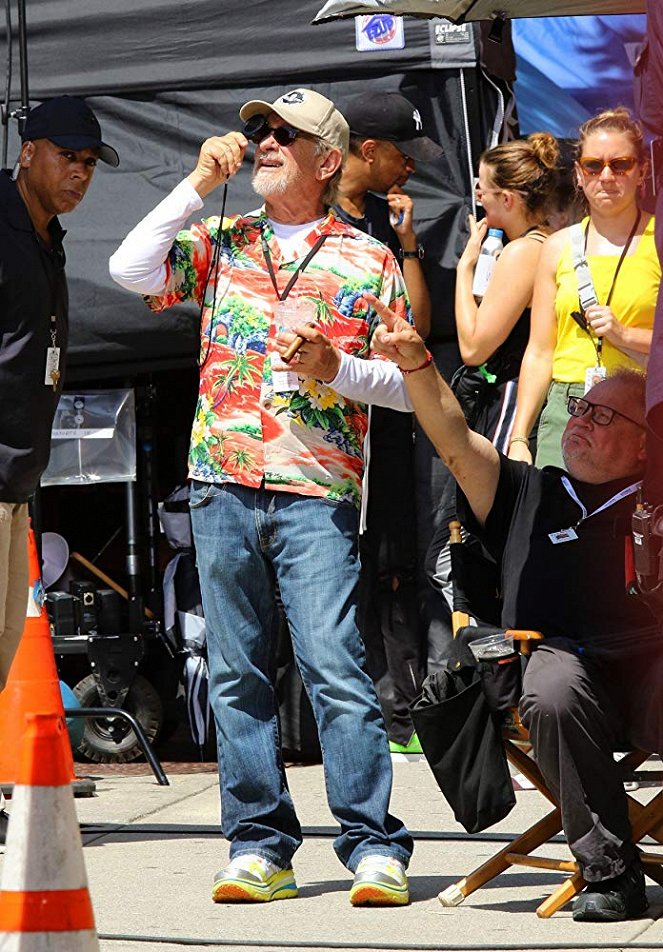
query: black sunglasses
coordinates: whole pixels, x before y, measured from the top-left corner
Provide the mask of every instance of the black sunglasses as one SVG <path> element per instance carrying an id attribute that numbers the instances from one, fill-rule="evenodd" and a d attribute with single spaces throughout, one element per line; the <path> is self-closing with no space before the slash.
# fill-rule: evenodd
<path id="1" fill-rule="evenodd" d="M 599 404 L 595 404 L 585 399 L 577 397 L 569 396 L 567 402 L 568 413 L 574 417 L 579 417 L 583 416 L 589 412 L 591 417 L 592 422 L 600 426 L 606 426 L 610 424 L 616 415 L 623 418 L 642 429 L 646 429 L 643 425 L 625 414 L 610 407 Z"/>
<path id="2" fill-rule="evenodd" d="M 264 139 L 271 135 L 280 146 L 284 146 L 291 145 L 301 133 L 302 131 L 288 125 L 282 125 L 277 127 L 273 127 L 268 124 L 267 117 L 263 115 L 256 115 L 249 118 L 244 125 L 243 133 L 247 139 L 257 144 L 261 143 Z"/>

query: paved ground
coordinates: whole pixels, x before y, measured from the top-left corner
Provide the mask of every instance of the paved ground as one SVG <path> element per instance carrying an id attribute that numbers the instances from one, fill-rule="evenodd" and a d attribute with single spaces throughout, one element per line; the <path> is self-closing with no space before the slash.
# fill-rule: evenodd
<path id="1" fill-rule="evenodd" d="M 466 836 L 454 820 L 424 762 L 395 762 L 393 810 L 405 819 L 417 840 L 410 871 L 412 905 L 399 909 L 352 909 L 347 898 L 350 876 L 335 858 L 332 847 L 336 826 L 326 807 L 321 766 L 289 768 L 289 781 L 307 838 L 294 863 L 301 898 L 262 906 L 215 905 L 208 899 L 212 875 L 227 859 L 226 845 L 218 834 L 218 790 L 213 772 L 170 773 L 171 786 L 159 788 L 150 774 L 124 776 L 98 771 L 96 797 L 76 800 L 86 846 L 84 851 L 103 952 L 176 952 L 184 948 L 198 952 L 214 947 L 240 951 L 297 949 L 318 950 L 469 950 L 602 949 L 663 949 L 663 890 L 651 883 L 647 889 L 651 905 L 646 918 L 607 926 L 575 923 L 566 909 L 549 920 L 538 920 L 534 909 L 559 881 L 559 873 L 514 869 L 467 899 L 461 907 L 447 909 L 438 902 L 436 894 L 500 848 L 506 835 L 515 833 L 544 813 L 545 805 L 537 791 L 520 790 L 516 807 L 507 819 L 480 838 Z M 636 795 L 647 800 L 657 788 L 640 789 Z M 562 855 L 564 846 L 558 842 L 547 852 Z"/>

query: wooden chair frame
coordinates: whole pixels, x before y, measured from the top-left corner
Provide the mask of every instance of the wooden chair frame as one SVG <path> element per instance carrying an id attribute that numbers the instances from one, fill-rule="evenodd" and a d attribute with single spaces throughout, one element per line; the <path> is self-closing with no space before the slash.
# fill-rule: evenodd
<path id="1" fill-rule="evenodd" d="M 506 718 L 503 734 L 506 755 L 509 762 L 532 783 L 552 805 L 553 809 L 488 860 L 439 894 L 438 898 L 444 906 L 458 906 L 472 893 L 512 866 L 516 865 L 571 873 L 536 909 L 539 918 L 550 918 L 577 895 L 587 885 L 576 861 L 534 856 L 530 855 L 562 830 L 561 812 L 538 767 L 528 752 L 531 748 L 526 731 L 515 708 Z M 627 793 L 628 809 L 633 841 L 637 846 L 646 835 L 663 845 L 663 789 L 644 806 Z M 646 875 L 659 885 L 663 885 L 663 853 L 652 853 L 640 850 L 640 855 Z M 544 639 L 540 632 L 508 630 L 523 654 L 529 654 L 534 642 Z M 620 762 L 626 775 L 648 759 L 649 753 L 640 750 L 631 750 Z M 452 617 L 454 634 L 460 627 L 469 624 L 469 615 L 454 610 Z M 450 522 L 450 544 L 461 544 L 460 523 Z"/>
<path id="2" fill-rule="evenodd" d="M 505 747 L 508 760 L 552 803 L 553 809 L 483 864 L 439 894 L 439 901 L 446 906 L 460 905 L 466 897 L 512 866 L 516 865 L 571 873 L 536 909 L 539 918 L 550 918 L 578 894 L 587 885 L 575 861 L 533 856 L 532 852 L 562 831 L 561 812 L 534 761 L 521 747 L 522 742 L 505 738 Z M 628 807 L 634 843 L 638 844 L 646 835 L 663 844 L 663 790 L 648 803 L 644 806 L 628 794 Z M 663 886 L 663 854 L 640 851 L 646 875 Z M 628 753 L 620 762 L 626 771 L 635 769 L 649 756 L 646 752 L 635 750 Z"/>

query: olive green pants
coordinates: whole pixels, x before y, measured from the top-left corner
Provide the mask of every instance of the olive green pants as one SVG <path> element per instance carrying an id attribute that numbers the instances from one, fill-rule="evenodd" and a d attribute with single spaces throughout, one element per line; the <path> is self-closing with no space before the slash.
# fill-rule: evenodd
<path id="1" fill-rule="evenodd" d="M 537 435 L 537 447 L 535 464 L 539 469 L 550 464 L 565 469 L 561 449 L 561 438 L 569 418 L 567 407 L 567 397 L 572 396 L 584 396 L 584 383 L 564 383 L 553 381 L 550 386 L 546 403 L 541 415 Z"/>

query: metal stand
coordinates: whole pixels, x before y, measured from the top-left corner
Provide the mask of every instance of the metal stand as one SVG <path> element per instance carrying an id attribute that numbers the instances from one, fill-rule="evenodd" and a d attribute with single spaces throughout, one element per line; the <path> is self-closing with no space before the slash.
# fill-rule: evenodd
<path id="1" fill-rule="evenodd" d="M 126 711 L 119 708 L 107 707 L 96 707 L 92 708 L 65 708 L 65 717 L 103 718 L 116 717 L 126 720 L 134 731 L 140 746 L 160 786 L 169 786 L 169 781 L 159 761 L 151 747 L 138 721 Z"/>

